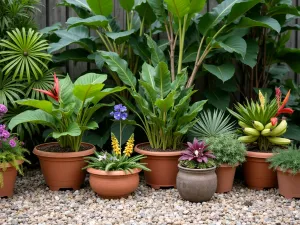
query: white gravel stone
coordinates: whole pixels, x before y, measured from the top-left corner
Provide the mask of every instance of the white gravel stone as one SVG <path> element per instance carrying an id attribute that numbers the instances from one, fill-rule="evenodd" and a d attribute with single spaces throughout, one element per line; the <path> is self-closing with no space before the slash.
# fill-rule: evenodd
<path id="1" fill-rule="evenodd" d="M 250 190 L 241 184 L 235 184 L 233 191 L 226 194 L 215 194 L 211 201 L 203 203 L 193 203 L 182 200 L 179 195 L 177 189 L 171 189 L 155 190 L 145 185 L 143 178 L 137 191 L 126 199 L 112 200 L 101 199 L 90 189 L 87 179 L 83 189 L 75 191 L 65 191 L 53 192 L 49 190 L 45 183 L 42 175 L 39 170 L 27 171 L 24 177 L 18 177 L 15 190 L 15 195 L 11 198 L 0 198 L 0 225 L 21 225 L 29 224 L 50 225 L 54 224 L 63 225 L 116 225 L 150 225 L 155 224 L 164 225 L 174 224 L 187 225 L 191 224 L 220 225 L 262 225 L 266 224 L 275 225 L 300 225 L 300 200 L 289 200 L 279 195 L 276 189 L 261 191 Z"/>

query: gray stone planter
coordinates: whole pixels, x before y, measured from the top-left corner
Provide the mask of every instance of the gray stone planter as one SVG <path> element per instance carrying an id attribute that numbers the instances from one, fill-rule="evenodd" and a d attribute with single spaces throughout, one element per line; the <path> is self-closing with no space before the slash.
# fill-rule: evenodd
<path id="1" fill-rule="evenodd" d="M 189 201 L 194 202 L 200 202 L 209 201 L 212 197 L 216 190 L 217 186 L 217 177 L 215 171 L 216 167 L 211 168 L 207 169 L 191 169 L 182 167 L 178 164 L 179 171 L 177 175 L 176 185 L 179 193 L 182 198 Z"/>

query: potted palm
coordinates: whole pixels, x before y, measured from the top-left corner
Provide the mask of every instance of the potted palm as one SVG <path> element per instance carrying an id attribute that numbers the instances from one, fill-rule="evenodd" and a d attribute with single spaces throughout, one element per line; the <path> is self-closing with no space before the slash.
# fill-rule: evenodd
<path id="1" fill-rule="evenodd" d="M 7 130 L 5 125 L 0 124 L 0 197 L 9 197 L 13 195 L 14 187 L 16 179 L 17 173 L 18 172 L 23 176 L 23 171 L 22 164 L 24 161 L 29 162 L 24 157 L 24 153 L 29 152 L 21 146 L 24 144 L 18 140 L 16 136 L 13 135 Z M 7 113 L 7 108 L 4 104 L 0 104 L 0 120 L 3 115 Z"/>
<path id="2" fill-rule="evenodd" d="M 208 149 L 211 150 L 216 157 L 215 162 L 216 160 L 217 167 L 216 171 L 218 182 L 216 193 L 223 193 L 231 191 L 233 186 L 234 179 L 235 173 L 237 166 L 245 161 L 246 152 L 246 148 L 245 144 L 240 142 L 237 135 L 232 133 L 225 133 L 214 137 L 206 138 L 205 141 L 208 145 Z"/>
<path id="3" fill-rule="evenodd" d="M 296 146 L 289 146 L 289 148 L 284 150 L 278 149 L 274 155 L 267 161 L 271 163 L 270 167 L 276 170 L 277 172 L 279 191 L 280 194 L 289 199 L 294 198 L 300 198 L 300 188 L 299 190 L 300 184 L 300 149 L 296 148 Z"/>
<path id="4" fill-rule="evenodd" d="M 199 142 L 195 137 L 193 143 L 188 142 L 188 148 L 184 151 L 179 159 L 179 166 L 178 164 L 179 171 L 177 177 L 177 188 L 180 195 L 183 199 L 193 202 L 201 202 L 210 200 L 216 190 L 217 186 L 217 177 L 215 172 L 216 166 L 215 161 L 215 157 L 212 152 L 208 150 L 207 146 L 204 141 Z"/>
<path id="5" fill-rule="evenodd" d="M 17 101 L 18 104 L 38 108 L 35 110 L 28 110 L 12 118 L 9 124 L 9 128 L 12 129 L 19 124 L 26 123 L 32 123 L 44 125 L 51 129 L 49 136 L 57 140 L 57 142 L 44 144 L 36 146 L 33 152 L 40 159 L 41 168 L 47 184 L 51 190 L 58 190 L 61 188 L 68 188 L 79 189 L 83 182 L 85 177 L 85 172 L 81 169 L 87 165 L 83 158 L 94 153 L 95 149 L 93 145 L 82 142 L 82 138 L 86 130 L 96 129 L 99 125 L 94 121 L 92 121 L 92 116 L 96 111 L 105 106 L 111 106 L 114 104 L 107 104 L 99 103 L 99 101 L 110 94 L 124 89 L 121 87 L 103 89 L 105 80 L 107 79 L 107 75 L 90 73 L 80 77 L 73 83 L 68 75 L 65 79 L 58 80 L 54 73 L 54 86 L 53 90 L 35 90 L 44 93 L 52 98 L 48 100 L 40 100 L 28 99 Z"/>
<path id="6" fill-rule="evenodd" d="M 145 157 L 141 155 L 131 157 L 134 146 L 134 135 L 132 134 L 128 140 L 123 151 L 122 150 L 121 142 L 122 138 L 122 132 L 120 133 L 119 141 L 113 133 L 111 135 L 112 153 L 104 152 L 95 152 L 95 155 L 86 158 L 88 164 L 86 168 L 90 175 L 89 179 L 91 187 L 97 194 L 103 198 L 107 198 L 112 199 L 126 197 L 137 189 L 139 182 L 139 173 L 141 170 L 150 171 L 143 163 L 138 162 Z M 110 114 L 120 123 L 120 130 L 122 131 L 124 128 L 123 124 L 127 118 L 127 108 L 120 104 L 114 107 L 114 111 Z"/>
<path id="7" fill-rule="evenodd" d="M 276 98 L 272 99 L 269 102 L 266 95 L 265 97 L 259 90 L 259 102 L 248 101 L 243 105 L 239 103 L 235 106 L 236 112 L 228 109 L 231 114 L 239 120 L 238 124 L 240 125 L 241 129 L 245 136 L 238 137 L 240 141 L 248 144 L 248 149 L 246 159 L 246 163 L 243 165 L 245 181 L 249 188 L 260 190 L 264 188 L 271 188 L 277 186 L 277 180 L 276 173 L 269 169 L 269 164 L 266 160 L 273 156 L 272 150 L 276 147 L 287 145 L 292 142 L 288 139 L 279 137 L 286 133 L 287 123 L 284 117 L 281 121 L 278 121 L 278 116 L 284 113 L 292 114 L 293 110 L 289 108 L 285 108 L 289 98 L 290 93 L 289 91 L 282 103 L 281 101 L 281 92 L 279 88 L 276 88 Z"/>

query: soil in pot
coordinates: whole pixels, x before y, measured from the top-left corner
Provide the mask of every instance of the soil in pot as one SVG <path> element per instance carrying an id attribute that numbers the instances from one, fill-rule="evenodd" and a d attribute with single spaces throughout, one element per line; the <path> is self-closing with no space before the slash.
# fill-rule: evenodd
<path id="1" fill-rule="evenodd" d="M 4 172 L 1 168 L 0 171 L 3 176 L 3 180 L 4 184 L 2 188 L 0 186 L 0 197 L 9 197 L 13 196 L 15 184 L 16 179 L 17 175 L 17 171 L 12 165 L 8 164 L 7 168 Z M 23 163 L 23 161 L 18 161 L 18 163 L 19 165 Z M 2 167 L 1 165 L 0 168 Z"/>
<path id="2" fill-rule="evenodd" d="M 33 153 L 38 156 L 43 174 L 47 184 L 52 191 L 57 191 L 60 189 L 71 189 L 78 190 L 83 183 L 86 175 L 86 171 L 81 169 L 87 165 L 84 159 L 87 156 L 94 154 L 95 148 L 93 145 L 86 143 L 82 143 L 81 151 L 75 152 L 67 152 L 66 153 L 67 149 L 63 150 L 59 147 L 58 143 L 46 143 L 35 147 Z M 50 149 L 50 152 L 44 150 Z"/>
<path id="3" fill-rule="evenodd" d="M 193 169 L 185 168 L 179 165 L 178 164 L 179 171 L 177 177 L 177 188 L 180 195 L 183 199 L 193 202 L 200 202 L 209 201 L 215 193 L 217 186 L 217 177 L 215 171 L 216 167 L 211 168 L 207 169 Z"/>
<path id="4" fill-rule="evenodd" d="M 289 171 L 283 172 L 279 167 L 277 170 L 278 183 L 279 189 L 279 193 L 288 199 L 296 198 L 300 198 L 300 172 L 296 174 L 292 174 L 291 171 Z"/>
<path id="5" fill-rule="evenodd" d="M 233 166 L 225 164 L 223 164 L 216 168 L 217 180 L 217 188 L 216 192 L 219 193 L 224 193 L 229 192 L 232 190 L 235 174 L 237 165 Z"/>
<path id="6" fill-rule="evenodd" d="M 125 198 L 127 197 L 137 189 L 139 184 L 139 173 L 142 169 L 134 169 L 132 173 L 127 173 L 127 174 L 123 171 L 110 171 L 106 172 L 101 170 L 97 170 L 92 168 L 88 168 L 87 170 L 90 174 L 89 182 L 92 189 L 95 192 L 101 197 L 107 199 L 116 199 L 124 197 Z"/>
<path id="7" fill-rule="evenodd" d="M 164 151 L 152 149 L 150 152 L 149 143 L 143 143 L 135 146 L 135 152 L 146 156 L 148 158 L 142 159 L 142 163 L 146 163 L 151 172 L 144 171 L 146 183 L 152 187 L 152 188 L 157 189 L 164 187 L 176 187 L 176 178 L 178 171 L 178 160 L 180 156 L 182 151 L 187 147 L 184 145 L 177 151 Z"/>

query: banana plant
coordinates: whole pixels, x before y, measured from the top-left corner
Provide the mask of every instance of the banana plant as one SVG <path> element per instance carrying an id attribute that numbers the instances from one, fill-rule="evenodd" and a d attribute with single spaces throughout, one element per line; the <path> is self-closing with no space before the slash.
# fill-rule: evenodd
<path id="1" fill-rule="evenodd" d="M 109 95 L 116 92 L 122 91 L 124 87 L 119 87 L 103 89 L 104 85 L 103 82 L 107 79 L 107 75 L 101 74 L 89 73 L 77 79 L 73 84 L 69 76 L 60 80 L 54 75 L 54 86 L 52 90 L 45 90 L 35 89 L 49 96 L 52 100 L 46 100 L 26 99 L 17 101 L 18 104 L 34 108 L 37 110 L 27 110 L 12 118 L 8 126 L 11 129 L 20 124 L 26 123 L 39 124 L 49 127 L 52 131 L 49 135 L 58 141 L 62 148 L 70 147 L 73 151 L 79 151 L 81 144 L 83 135 L 85 131 L 98 128 L 98 124 L 94 121 L 92 121 L 92 117 L 95 112 L 101 108 L 107 106 L 112 106 L 113 103 L 109 104 L 99 103 L 100 100 Z"/>

